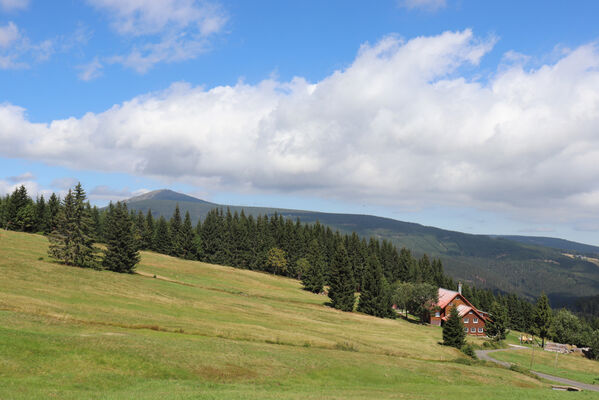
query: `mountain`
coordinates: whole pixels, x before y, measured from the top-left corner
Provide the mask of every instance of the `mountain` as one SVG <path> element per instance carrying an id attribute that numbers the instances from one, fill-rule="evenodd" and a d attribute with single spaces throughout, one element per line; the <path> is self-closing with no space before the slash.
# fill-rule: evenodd
<path id="1" fill-rule="evenodd" d="M 557 238 L 547 237 L 528 236 L 508 235 L 501 235 L 500 237 L 526 244 L 530 244 L 548 247 L 569 252 L 574 252 L 580 254 L 596 255 L 599 254 L 599 247 Z"/>
<path id="2" fill-rule="evenodd" d="M 496 236 L 468 234 L 370 215 L 343 214 L 272 208 L 225 205 L 208 202 L 186 195 L 168 190 L 158 190 L 126 200 L 130 209 L 146 212 L 150 209 L 155 217 L 162 216 L 170 218 L 177 203 L 183 213 L 189 212 L 194 223 L 203 218 L 212 208 L 228 208 L 233 212 L 243 212 L 253 216 L 278 213 L 285 218 L 299 219 L 304 223 L 318 222 L 346 233 L 354 231 L 362 237 L 375 237 L 389 240 L 398 247 L 406 247 L 418 256 L 424 254 L 441 259 L 447 273 L 456 279 L 481 287 L 486 287 L 497 291 L 518 293 L 531 299 L 544 292 L 549 296 L 554 307 L 574 303 L 578 297 L 599 295 L 599 267 L 584 257 L 574 257 L 563 252 L 590 255 L 599 254 L 599 248 L 555 238 L 540 238 L 521 236 Z"/>

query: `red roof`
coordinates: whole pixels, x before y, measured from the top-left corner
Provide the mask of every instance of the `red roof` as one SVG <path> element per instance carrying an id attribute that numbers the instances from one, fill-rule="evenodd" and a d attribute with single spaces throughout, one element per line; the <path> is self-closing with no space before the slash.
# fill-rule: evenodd
<path id="1" fill-rule="evenodd" d="M 443 288 L 439 288 L 438 292 L 438 296 L 439 300 L 437 304 L 440 308 L 444 309 L 459 293 L 456 291 L 448 290 Z"/>
<path id="2" fill-rule="evenodd" d="M 475 312 L 481 319 L 485 320 L 487 318 L 477 309 L 465 298 L 459 292 L 446 289 L 442 288 L 439 288 L 438 293 L 439 302 L 436 305 L 442 309 L 445 309 L 451 301 L 452 302 L 458 295 L 467 304 L 462 304 L 458 305 L 459 316 L 463 317 L 471 311 Z M 447 320 L 448 315 L 446 315 L 441 319 Z"/>

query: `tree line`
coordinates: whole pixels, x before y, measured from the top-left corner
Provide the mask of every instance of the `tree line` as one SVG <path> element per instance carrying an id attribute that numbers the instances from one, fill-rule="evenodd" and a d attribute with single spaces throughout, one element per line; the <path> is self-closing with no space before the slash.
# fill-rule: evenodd
<path id="1" fill-rule="evenodd" d="M 47 234 L 50 240 L 50 254 L 66 264 L 131 273 L 139 260 L 139 250 L 149 250 L 182 258 L 271 273 L 301 280 L 306 290 L 320 294 L 326 287 L 333 307 L 347 311 L 355 310 L 380 317 L 395 317 L 394 304 L 427 322 L 439 286 L 457 291 L 457 283 L 443 272 L 442 261 L 426 256 L 416 257 L 406 248 L 398 249 L 390 242 L 372 237 L 367 240 L 354 233 L 343 234 L 319 223 L 303 224 L 299 220 L 293 221 L 278 214 L 253 216 L 221 209 L 212 210 L 193 226 L 189 212 L 182 216 L 178 205 L 169 221 L 163 217 L 155 218 L 150 209 L 145 213 L 128 210 L 126 204 L 118 202 L 102 210 L 90 206 L 80 183 L 62 199 L 53 193 L 47 202 L 42 195 L 34 200 L 29 197 L 24 185 L 0 199 L 0 226 L 6 229 Z M 501 294 L 463 284 L 463 295 L 478 309 L 490 311 L 492 315 L 504 315 L 506 328 L 532 333 L 536 306 L 515 294 Z M 570 313 L 587 332 L 598 328 Z M 106 243 L 103 253 L 93 246 L 94 242 Z M 588 335 L 576 343 L 589 342 Z"/>

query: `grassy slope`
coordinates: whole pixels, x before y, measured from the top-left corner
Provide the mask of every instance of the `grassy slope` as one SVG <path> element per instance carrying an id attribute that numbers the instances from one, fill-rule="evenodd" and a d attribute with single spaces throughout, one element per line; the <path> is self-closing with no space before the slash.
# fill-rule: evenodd
<path id="1" fill-rule="evenodd" d="M 436 328 L 339 312 L 323 306 L 327 298 L 302 291 L 296 281 L 253 272 L 175 259 L 144 252 L 139 270 L 157 278 L 80 269 L 49 262 L 46 254 L 47 240 L 40 236 L 0 231 L 0 398 L 93 398 L 112 399 L 215 398 L 238 399 L 375 398 L 444 399 L 478 398 L 483 390 L 487 399 L 527 398 L 548 399 L 565 397 L 535 380 L 504 369 L 481 365 L 467 366 L 454 361 L 463 357 L 456 350 L 437 345 L 441 332 Z"/>

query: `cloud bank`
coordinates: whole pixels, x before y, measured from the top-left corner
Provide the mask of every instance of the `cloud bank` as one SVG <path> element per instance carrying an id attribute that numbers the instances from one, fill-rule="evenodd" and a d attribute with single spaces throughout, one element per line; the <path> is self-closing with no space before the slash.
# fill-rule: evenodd
<path id="1" fill-rule="evenodd" d="M 374 45 L 363 44 L 352 64 L 313 84 L 298 76 L 289 82 L 266 80 L 255 85 L 240 83 L 208 89 L 177 82 L 165 91 L 143 95 L 99 113 L 45 123 L 29 123 L 24 109 L 11 104 L 0 105 L 0 151 L 3 156 L 33 159 L 67 167 L 120 172 L 182 181 L 209 189 L 292 192 L 347 200 L 408 207 L 434 205 L 467 207 L 506 212 L 528 219 L 558 222 L 597 218 L 599 205 L 599 50 L 595 44 L 587 44 L 564 54 L 556 61 L 531 70 L 516 61 L 498 66 L 496 73 L 481 82 L 466 78 L 477 73 L 477 64 L 493 48 L 493 40 L 481 40 L 468 30 L 406 40 L 388 36 Z"/>

